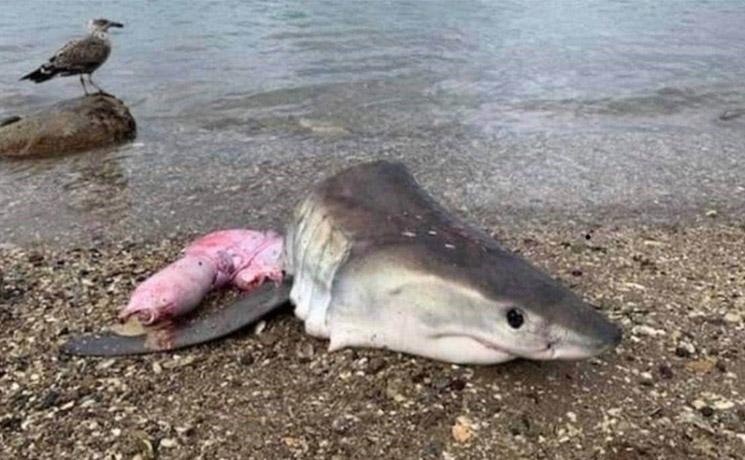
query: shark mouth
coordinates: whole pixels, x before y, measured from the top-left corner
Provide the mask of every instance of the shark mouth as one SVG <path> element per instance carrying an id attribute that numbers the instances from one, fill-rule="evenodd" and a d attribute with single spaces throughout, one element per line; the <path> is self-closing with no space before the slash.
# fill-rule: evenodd
<path id="1" fill-rule="evenodd" d="M 481 338 L 468 335 L 464 335 L 462 336 L 467 337 L 487 348 L 502 353 L 512 355 L 516 357 L 527 358 L 537 360 L 550 360 L 555 358 L 556 354 L 555 342 L 553 341 L 548 342 L 544 348 L 526 351 L 517 352 L 514 350 L 509 350 L 490 341 Z"/>

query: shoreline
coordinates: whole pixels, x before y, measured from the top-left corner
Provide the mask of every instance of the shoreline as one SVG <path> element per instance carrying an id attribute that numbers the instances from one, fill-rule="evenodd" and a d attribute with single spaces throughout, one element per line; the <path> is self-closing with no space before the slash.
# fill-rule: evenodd
<path id="1" fill-rule="evenodd" d="M 228 140 L 209 132 L 196 131 L 197 139 L 186 148 L 180 145 L 192 138 L 179 139 L 165 132 L 163 139 L 149 138 L 145 129 L 139 142 L 113 150 L 48 161 L 13 163 L 0 181 L 0 243 L 53 242 L 57 243 L 134 238 L 152 240 L 180 233 L 198 234 L 221 228 L 264 227 L 279 229 L 295 204 L 318 180 L 351 165 L 376 159 L 403 161 L 424 188 L 448 209 L 478 226 L 511 226 L 515 228 L 558 221 L 572 221 L 584 225 L 600 225 L 677 222 L 684 226 L 703 218 L 710 211 L 717 211 L 717 219 L 735 219 L 745 215 L 745 186 L 741 173 L 740 147 L 745 138 L 739 131 L 668 133 L 535 134 L 488 138 L 461 124 L 403 134 L 334 136 L 294 133 L 290 137 L 248 136 L 244 143 L 226 133 Z"/>
<path id="2" fill-rule="evenodd" d="M 520 360 L 496 366 L 455 366 L 381 350 L 358 349 L 327 353 L 327 342 L 310 338 L 288 310 L 271 316 L 258 336 L 251 328 L 225 340 L 180 352 L 110 360 L 69 358 L 57 354 L 57 346 L 70 334 L 99 329 L 113 319 L 117 305 L 126 300 L 135 282 L 174 257 L 189 238 L 185 233 L 151 241 L 110 242 L 63 249 L 48 246 L 0 248 L 3 277 L 0 350 L 0 406 L 7 408 L 0 420 L 0 453 L 9 458 L 85 458 L 108 454 L 145 458 L 243 457 L 248 458 L 354 458 L 358 457 L 437 458 L 734 458 L 745 449 L 745 357 L 740 348 L 745 339 L 745 267 L 745 220 L 717 216 L 682 225 L 609 225 L 587 227 L 569 222 L 527 226 L 517 233 L 509 226 L 486 226 L 503 246 L 516 251 L 596 305 L 624 327 L 624 340 L 617 350 L 588 361 L 540 363 Z M 233 293 L 210 295 L 206 309 L 228 301 Z"/>

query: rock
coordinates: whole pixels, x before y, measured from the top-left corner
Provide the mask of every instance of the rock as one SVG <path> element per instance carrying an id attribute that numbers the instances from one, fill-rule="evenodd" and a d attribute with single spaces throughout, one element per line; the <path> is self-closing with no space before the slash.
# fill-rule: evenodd
<path id="1" fill-rule="evenodd" d="M 381 371 L 386 365 L 385 361 L 379 357 L 374 357 L 369 360 L 367 364 L 367 368 L 366 372 L 370 375 L 374 375 Z"/>
<path id="2" fill-rule="evenodd" d="M 640 382 L 642 385 L 649 386 L 653 385 L 654 381 L 654 380 L 653 376 L 651 372 L 644 372 L 640 373 Z"/>
<path id="3" fill-rule="evenodd" d="M 18 117 L 7 118 L 0 127 L 0 156 L 15 157 L 51 156 L 94 149 L 123 143 L 132 140 L 136 137 L 136 122 L 123 102 L 113 96 L 105 94 L 96 94 L 63 101 L 37 112 L 13 121 L 7 121 Z"/>
<path id="4" fill-rule="evenodd" d="M 700 409 L 700 413 L 705 417 L 707 417 L 707 418 L 712 416 L 714 412 L 713 408 L 712 408 L 708 406 L 704 406 Z"/>
<path id="5" fill-rule="evenodd" d="M 714 359 L 708 358 L 698 360 L 689 362 L 684 365 L 690 371 L 703 374 L 708 373 L 715 367 L 717 361 Z"/>
<path id="6" fill-rule="evenodd" d="M 726 110 L 719 115 L 719 119 L 723 121 L 727 121 L 735 119 L 741 117 L 745 114 L 745 109 L 734 109 L 730 110 Z"/>
<path id="7" fill-rule="evenodd" d="M 664 379 L 672 379 L 674 375 L 672 370 L 670 366 L 664 363 L 663 363 L 658 366 L 658 370 L 660 374 L 660 376 Z"/>
<path id="8" fill-rule="evenodd" d="M 315 352 L 313 344 L 309 343 L 299 344 L 296 348 L 296 354 L 300 362 L 308 362 L 312 360 L 314 356 Z"/>
<path id="9" fill-rule="evenodd" d="M 725 314 L 723 318 L 725 322 L 732 323 L 738 323 L 742 321 L 742 317 L 739 313 L 733 312 L 727 312 L 729 313 Z"/>
<path id="10" fill-rule="evenodd" d="M 178 446 L 178 444 L 176 440 L 172 438 L 165 438 L 160 441 L 160 447 L 166 448 L 169 449 L 174 448 Z"/>
<path id="11" fill-rule="evenodd" d="M 685 341 L 681 341 L 676 348 L 675 351 L 676 356 L 684 358 L 689 357 L 695 353 L 695 347 L 690 343 Z"/>
<path id="12" fill-rule="evenodd" d="M 332 421 L 331 428 L 336 432 L 341 434 L 346 433 L 352 428 L 356 421 L 356 418 L 353 416 L 345 414 L 336 418 Z"/>
<path id="13" fill-rule="evenodd" d="M 727 410 L 731 409 L 735 407 L 735 403 L 731 401 L 727 400 L 718 400 L 713 403 L 713 409 L 720 410 Z"/>
<path id="14" fill-rule="evenodd" d="M 656 329 L 646 325 L 641 325 L 632 327 L 632 335 L 654 337 L 667 335 L 665 331 L 660 329 Z"/>
<path id="15" fill-rule="evenodd" d="M 456 423 L 452 426 L 451 431 L 453 437 L 456 442 L 461 443 L 465 443 L 472 439 L 474 435 L 474 431 L 473 424 L 466 416 L 461 416 L 456 419 Z"/>
<path id="16" fill-rule="evenodd" d="M 17 116 L 11 116 L 0 120 L 0 127 L 6 126 L 21 120 L 21 117 Z"/>

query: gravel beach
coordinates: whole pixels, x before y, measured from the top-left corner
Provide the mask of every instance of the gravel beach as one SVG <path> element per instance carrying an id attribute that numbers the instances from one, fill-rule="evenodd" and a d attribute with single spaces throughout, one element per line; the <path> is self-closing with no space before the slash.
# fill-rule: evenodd
<path id="1" fill-rule="evenodd" d="M 176 353 L 117 359 L 79 359 L 60 355 L 57 347 L 71 335 L 109 325 L 136 282 L 175 256 L 193 234 L 174 235 L 164 239 L 101 242 L 69 247 L 4 244 L 0 251 L 0 458 L 114 458 L 118 459 L 267 458 L 453 458 L 614 458 L 742 458 L 745 453 L 745 328 L 745 221 L 711 213 L 684 225 L 574 224 L 533 225 L 518 232 L 513 228 L 484 225 L 498 239 L 573 288 L 625 327 L 624 341 L 616 350 L 589 361 L 540 363 L 520 360 L 497 366 L 455 366 L 387 351 L 355 350 L 327 353 L 327 342 L 307 337 L 288 308 L 268 318 L 264 324 L 222 341 Z M 235 293 L 212 294 L 205 308 L 227 303 Z"/>

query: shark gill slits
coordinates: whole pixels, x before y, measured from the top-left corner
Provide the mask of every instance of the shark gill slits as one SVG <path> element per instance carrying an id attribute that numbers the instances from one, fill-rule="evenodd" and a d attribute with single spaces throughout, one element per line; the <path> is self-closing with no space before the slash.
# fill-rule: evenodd
<path id="1" fill-rule="evenodd" d="M 521 327 L 524 322 L 524 318 L 522 312 L 515 308 L 513 308 L 507 311 L 507 322 L 512 328 L 517 329 Z"/>

